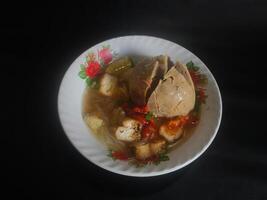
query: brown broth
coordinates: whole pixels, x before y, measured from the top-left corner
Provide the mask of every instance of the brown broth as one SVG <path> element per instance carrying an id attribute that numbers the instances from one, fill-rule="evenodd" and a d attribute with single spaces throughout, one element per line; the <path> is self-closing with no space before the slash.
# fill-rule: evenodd
<path id="1" fill-rule="evenodd" d="M 93 133 L 100 141 L 108 146 L 108 148 L 118 150 L 118 149 L 123 150 L 129 152 L 131 144 L 129 145 L 117 140 L 114 135 L 116 128 L 120 125 L 122 120 L 123 120 L 124 116 L 120 116 L 113 111 L 118 110 L 119 106 L 115 103 L 119 100 L 115 98 L 104 96 L 97 91 L 98 90 L 86 88 L 84 92 L 83 99 L 83 104 L 82 113 L 84 120 L 86 116 L 96 116 L 103 120 L 104 123 L 103 127 L 95 131 L 90 128 L 88 124 L 87 125 Z M 177 148 L 183 143 L 191 136 L 194 131 L 194 128 L 188 127 L 184 128 L 184 132 L 182 137 L 174 143 L 169 145 L 171 151 L 172 150 Z M 156 120 L 156 124 L 158 127 L 168 120 L 167 118 L 159 118 Z M 160 137 L 162 136 L 157 136 Z"/>

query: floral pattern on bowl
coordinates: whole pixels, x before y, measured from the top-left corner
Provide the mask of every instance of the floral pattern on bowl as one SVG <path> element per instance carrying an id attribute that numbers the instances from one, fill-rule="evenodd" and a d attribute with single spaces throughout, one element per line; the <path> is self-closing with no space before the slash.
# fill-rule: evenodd
<path id="1" fill-rule="evenodd" d="M 103 45 L 102 48 L 97 50 L 97 52 L 90 51 L 86 56 L 86 61 L 85 63 L 80 65 L 80 70 L 79 74 L 78 74 L 80 78 L 85 80 L 88 87 L 96 87 L 97 85 L 97 77 L 102 74 L 102 68 L 112 62 L 113 59 L 117 56 L 116 52 L 111 49 L 110 46 L 111 45 Z"/>

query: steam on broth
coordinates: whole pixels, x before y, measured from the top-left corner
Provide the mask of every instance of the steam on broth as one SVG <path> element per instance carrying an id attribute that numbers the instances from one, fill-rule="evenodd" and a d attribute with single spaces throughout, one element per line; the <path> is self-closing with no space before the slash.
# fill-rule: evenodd
<path id="1" fill-rule="evenodd" d="M 95 83 L 94 87 L 87 87 L 84 92 L 82 113 L 84 120 L 95 136 L 110 149 L 110 156 L 116 159 L 135 161 L 132 163 L 139 164 L 158 163 L 169 159 L 167 154 L 170 150 L 178 145 L 193 132 L 194 128 L 199 122 L 201 104 L 205 102 L 206 95 L 202 86 L 206 81 L 205 76 L 199 73 L 199 69 L 192 61 L 184 65 L 178 62 L 173 64 L 168 56 L 158 56 L 156 57 L 142 59 L 134 63 L 130 57 L 123 57 L 113 61 L 104 67 L 101 72 L 95 78 Z"/>

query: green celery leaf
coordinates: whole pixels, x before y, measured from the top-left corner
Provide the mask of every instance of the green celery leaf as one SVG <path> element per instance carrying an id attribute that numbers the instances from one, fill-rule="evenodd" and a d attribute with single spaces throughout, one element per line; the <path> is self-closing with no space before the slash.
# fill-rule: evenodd
<path id="1" fill-rule="evenodd" d="M 145 117 L 146 120 L 149 121 L 152 119 L 153 115 L 153 113 L 152 112 L 148 112 Z"/>

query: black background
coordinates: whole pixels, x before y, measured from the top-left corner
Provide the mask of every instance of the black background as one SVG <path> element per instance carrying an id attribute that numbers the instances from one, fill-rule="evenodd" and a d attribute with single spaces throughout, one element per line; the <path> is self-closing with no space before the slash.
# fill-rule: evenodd
<path id="1" fill-rule="evenodd" d="M 267 141 L 266 132 L 267 94 L 266 83 L 267 1 L 240 0 L 234 1 L 166 1 L 106 1 L 102 0 L 79 5 L 75 2 L 59 4 L 21 5 L 15 3 L 9 6 L 8 14 L 2 14 L 1 19 L 2 23 L 1 31 L 4 35 L 1 47 L 6 62 L 3 68 L 4 79 L 3 87 L 8 97 L 7 115 L 8 128 L 6 132 L 10 139 L 5 141 L 7 148 L 4 152 L 8 169 L 4 173 L 10 196 L 17 195 L 23 199 L 94 199 L 98 198 L 113 199 L 257 199 L 267 199 Z M 60 83 L 66 70 L 76 57 L 91 46 L 104 40 L 119 36 L 135 34 L 157 36 L 176 42 L 194 53 L 209 67 L 216 79 L 221 90 L 223 102 L 223 118 L 218 134 L 211 146 L 198 160 L 181 170 L 167 175 L 151 178 L 131 178 L 114 174 L 103 170 L 90 163 L 75 150 L 66 137 L 59 122 L 57 111 L 57 95 Z"/>

